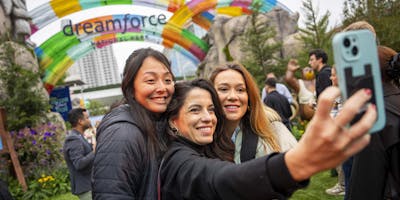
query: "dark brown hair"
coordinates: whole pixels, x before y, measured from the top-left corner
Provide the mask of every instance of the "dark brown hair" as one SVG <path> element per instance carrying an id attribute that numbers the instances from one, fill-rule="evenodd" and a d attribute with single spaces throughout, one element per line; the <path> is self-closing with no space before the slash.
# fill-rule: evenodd
<path id="1" fill-rule="evenodd" d="M 134 97 L 134 82 L 138 72 L 146 58 L 151 57 L 155 59 L 164 64 L 171 73 L 172 75 L 172 72 L 169 60 L 161 52 L 148 48 L 140 48 L 142 49 L 135 50 L 128 58 L 126 62 L 123 74 L 123 78 L 121 86 L 124 98 L 124 102 L 129 104 L 131 109 L 131 115 L 135 116 L 139 116 L 137 122 L 139 127 L 148 139 L 147 145 L 149 153 L 151 157 L 161 150 L 163 151 L 166 150 L 166 138 L 163 138 L 164 133 L 157 134 L 155 128 L 156 127 L 155 122 L 158 117 L 153 113 L 148 110 L 136 101 Z"/>
<path id="2" fill-rule="evenodd" d="M 204 79 L 196 79 L 191 81 L 182 81 L 175 84 L 175 91 L 166 112 L 164 113 L 166 118 L 170 119 L 177 116 L 180 110 L 184 104 L 188 93 L 192 90 L 196 88 L 204 89 L 210 93 L 214 107 L 214 111 L 218 121 L 217 123 L 215 132 L 213 136 L 213 142 L 207 145 L 206 144 L 205 152 L 206 156 L 212 158 L 218 158 L 222 160 L 231 161 L 233 162 L 234 147 L 233 143 L 224 132 L 225 119 L 224 112 L 221 105 L 219 101 L 218 95 L 213 86 L 210 82 Z M 166 130 L 172 137 L 177 137 L 174 133 L 170 127 Z"/>
<path id="3" fill-rule="evenodd" d="M 378 46 L 378 53 L 380 65 L 382 80 L 384 82 L 391 83 L 400 88 L 400 54 L 399 54 L 394 50 L 388 47 L 384 46 Z"/>

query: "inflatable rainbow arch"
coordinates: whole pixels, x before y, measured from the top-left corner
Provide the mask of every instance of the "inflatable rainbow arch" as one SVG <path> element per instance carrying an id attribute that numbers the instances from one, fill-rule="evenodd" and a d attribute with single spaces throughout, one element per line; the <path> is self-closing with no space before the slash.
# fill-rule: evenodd
<path id="1" fill-rule="evenodd" d="M 52 0 L 47 3 L 41 5 L 30 11 L 29 13 L 32 18 L 32 30 L 36 31 L 63 17 L 74 13 L 93 8 L 114 5 L 135 5 L 155 8 L 173 13 L 167 22 L 166 17 L 161 14 L 157 16 L 144 16 L 127 14 L 103 16 L 82 21 L 76 24 L 63 20 L 64 28 L 57 33 L 53 35 L 39 46 L 35 47 L 35 52 L 38 58 L 41 69 L 45 70 L 45 75 L 43 81 L 48 92 L 52 90 L 57 82 L 64 74 L 73 63 L 93 50 L 118 42 L 131 41 L 142 41 L 155 43 L 178 51 L 184 55 L 194 63 L 198 63 L 204 59 L 207 53 L 209 47 L 205 42 L 189 31 L 185 28 L 187 24 L 194 23 L 207 30 L 209 29 L 216 14 L 223 14 L 233 16 L 238 16 L 246 14 L 250 14 L 254 4 L 258 2 L 262 3 L 261 13 L 270 11 L 273 7 L 278 6 L 291 12 L 286 6 L 276 0 L 194 0 L 187 2 L 183 0 L 71 0 L 67 1 L 63 0 Z"/>

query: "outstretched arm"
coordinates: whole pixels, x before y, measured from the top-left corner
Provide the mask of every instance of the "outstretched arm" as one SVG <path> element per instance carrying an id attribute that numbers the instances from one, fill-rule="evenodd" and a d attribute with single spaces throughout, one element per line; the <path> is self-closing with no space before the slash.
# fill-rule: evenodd
<path id="1" fill-rule="evenodd" d="M 299 84 L 297 79 L 294 75 L 294 74 L 299 68 L 299 64 L 298 66 L 297 60 L 293 59 L 291 59 L 288 63 L 286 72 L 285 77 L 285 82 L 292 88 L 293 88 L 297 95 L 297 92 L 298 94 L 300 87 L 299 89 Z"/>
<path id="2" fill-rule="evenodd" d="M 338 165 L 348 158 L 364 148 L 369 142 L 371 136 L 367 133 L 374 123 L 376 119 L 376 110 L 374 105 L 369 105 L 367 111 L 360 121 L 349 127 L 345 127 L 354 117 L 362 106 L 371 98 L 371 90 L 365 89 L 359 91 L 346 101 L 339 115 L 334 120 L 329 114 L 334 102 L 335 98 L 340 95 L 340 90 L 335 87 L 328 87 L 321 95 L 318 101 L 317 109 L 313 118 L 310 122 L 303 137 L 302 137 L 297 146 L 287 152 L 285 156 L 285 161 L 290 173 L 295 180 L 299 181 L 304 180 L 321 171 L 332 168 Z"/>

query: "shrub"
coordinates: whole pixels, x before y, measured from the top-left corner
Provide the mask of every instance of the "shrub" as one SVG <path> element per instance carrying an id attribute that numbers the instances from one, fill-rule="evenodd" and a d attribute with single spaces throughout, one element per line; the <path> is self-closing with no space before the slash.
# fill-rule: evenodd
<path id="1" fill-rule="evenodd" d="M 70 186 L 69 175 L 68 170 L 65 165 L 61 167 L 54 170 L 48 174 L 42 174 L 38 177 L 27 180 L 28 190 L 24 192 L 16 179 L 8 179 L 9 187 L 10 191 L 15 200 L 22 199 L 48 199 L 49 197 L 58 195 L 66 193 L 70 191 Z"/>
<path id="2" fill-rule="evenodd" d="M 43 124 L 34 128 L 24 128 L 17 132 L 12 130 L 10 133 L 13 140 L 15 149 L 18 155 L 25 177 L 29 178 L 33 177 L 37 177 L 37 174 L 47 173 L 46 170 L 50 170 L 60 166 L 60 164 L 64 161 L 62 153 L 62 143 L 65 137 L 65 131 L 62 127 L 50 123 L 46 124 Z"/>
<path id="3" fill-rule="evenodd" d="M 0 94 L 0 106 L 5 108 L 7 116 L 7 122 L 8 130 L 18 130 L 26 126 L 33 126 L 39 122 L 41 118 L 46 114 L 50 107 L 47 99 L 42 96 L 39 88 L 33 87 L 40 83 L 40 73 L 26 69 L 15 63 L 16 51 L 12 45 L 7 43 L 3 45 L 7 51 L 0 53 L 0 59 L 3 60 L 0 67 L 0 79 L 1 85 L 5 94 Z"/>

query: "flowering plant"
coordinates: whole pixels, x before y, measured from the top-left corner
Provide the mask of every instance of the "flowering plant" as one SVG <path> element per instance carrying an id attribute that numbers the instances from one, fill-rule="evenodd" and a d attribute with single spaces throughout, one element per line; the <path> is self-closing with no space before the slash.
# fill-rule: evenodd
<path id="1" fill-rule="evenodd" d="M 18 155 L 20 163 L 26 177 L 38 177 L 38 174 L 46 173 L 46 170 L 54 169 L 54 167 L 58 167 L 63 162 L 62 147 L 62 143 L 65 137 L 65 130 L 60 126 L 54 124 L 48 123 L 47 124 L 43 124 L 33 128 L 24 128 L 18 131 L 11 131 L 10 133 L 13 140 L 15 149 Z"/>

